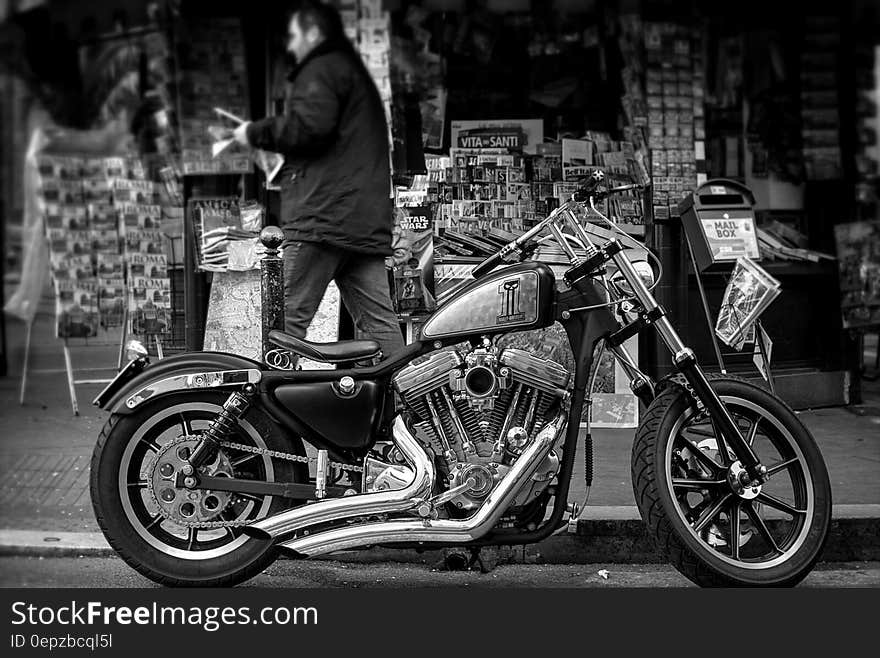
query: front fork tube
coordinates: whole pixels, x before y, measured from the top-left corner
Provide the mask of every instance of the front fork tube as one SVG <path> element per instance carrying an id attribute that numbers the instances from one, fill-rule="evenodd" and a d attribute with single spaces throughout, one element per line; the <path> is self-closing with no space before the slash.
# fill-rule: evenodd
<path id="1" fill-rule="evenodd" d="M 608 347 L 630 380 L 630 387 L 632 391 L 636 396 L 646 407 L 651 404 L 655 396 L 655 391 L 654 382 L 646 375 L 640 371 L 636 363 L 623 344 Z"/>
<path id="2" fill-rule="evenodd" d="M 742 435 L 727 409 L 710 385 L 692 350 L 685 345 L 665 315 L 655 321 L 654 326 L 661 338 L 673 355 L 673 364 L 689 383 L 694 393 L 707 410 L 717 430 L 733 451 L 751 479 L 760 483 L 766 481 L 767 470 Z M 630 285 L 634 295 L 644 310 L 649 313 L 659 307 L 655 299 L 621 250 L 611 256 L 619 270 Z"/>

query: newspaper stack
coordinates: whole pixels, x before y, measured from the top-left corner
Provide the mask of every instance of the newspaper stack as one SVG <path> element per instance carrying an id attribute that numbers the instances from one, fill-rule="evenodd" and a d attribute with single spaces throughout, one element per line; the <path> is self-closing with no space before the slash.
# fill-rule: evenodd
<path id="1" fill-rule="evenodd" d="M 260 258 L 264 250 L 258 239 L 258 233 L 262 224 L 262 208 L 257 204 L 246 204 L 235 208 L 216 208 L 204 207 L 200 209 L 198 221 L 200 268 L 205 271 L 217 272 L 242 271 L 258 267 Z"/>
<path id="2" fill-rule="evenodd" d="M 754 323 L 780 292 L 780 283 L 750 259 L 741 257 L 737 261 L 724 294 L 715 329 L 717 336 L 730 347 L 741 350 L 745 343 L 754 340 Z"/>

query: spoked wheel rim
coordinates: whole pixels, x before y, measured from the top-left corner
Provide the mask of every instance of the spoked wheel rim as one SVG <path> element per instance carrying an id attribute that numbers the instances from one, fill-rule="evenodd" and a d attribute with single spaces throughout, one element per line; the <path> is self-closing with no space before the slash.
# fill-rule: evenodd
<path id="1" fill-rule="evenodd" d="M 802 451 L 792 434 L 772 413 L 754 402 L 737 397 L 720 396 L 760 460 L 768 468 L 770 479 L 760 487 L 744 489 L 736 484 L 736 476 L 741 466 L 718 434 L 709 418 L 688 407 L 675 423 L 665 452 L 666 481 L 677 515 L 688 531 L 712 556 L 736 567 L 755 570 L 772 568 L 789 560 L 803 546 L 811 527 L 815 503 L 815 494 L 811 475 Z"/>
<path id="2" fill-rule="evenodd" d="M 209 402 L 191 402 L 170 406 L 154 415 L 132 435 L 123 453 L 119 470 L 118 487 L 122 507 L 131 526 L 144 541 L 165 554 L 189 560 L 207 560 L 225 555 L 241 547 L 250 539 L 234 527 L 212 529 L 188 527 L 179 523 L 156 503 L 155 486 L 151 492 L 149 481 L 152 477 L 156 459 L 165 448 L 185 435 L 199 434 L 222 408 Z M 235 494 L 211 520 L 245 522 L 265 517 L 272 503 L 272 497 Z M 234 471 L 236 477 L 245 474 L 268 481 L 274 481 L 274 470 L 270 456 L 227 451 L 226 462 Z M 230 440 L 263 449 L 267 446 L 257 430 L 244 419 L 238 421 L 239 430 Z"/>

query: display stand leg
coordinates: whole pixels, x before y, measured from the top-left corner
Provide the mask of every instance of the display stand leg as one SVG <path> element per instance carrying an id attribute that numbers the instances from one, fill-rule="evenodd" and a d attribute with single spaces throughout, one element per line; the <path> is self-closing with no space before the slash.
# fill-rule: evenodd
<path id="1" fill-rule="evenodd" d="M 75 387 L 75 383 L 73 371 L 69 349 L 66 340 L 63 346 L 63 350 L 67 375 L 69 391 L 72 409 L 74 415 L 79 416 L 78 406 Z"/>
<path id="2" fill-rule="evenodd" d="M 718 342 L 708 305 L 707 299 L 701 276 L 691 245 L 690 240 L 686 239 L 689 254 L 696 278 L 703 308 L 710 336 L 720 370 L 722 374 L 726 374 L 726 369 Z"/>
<path id="3" fill-rule="evenodd" d="M 160 339 L 158 335 L 154 335 L 154 339 L 157 351 L 157 356 L 158 360 L 162 360 L 164 357 L 162 344 Z"/>
<path id="4" fill-rule="evenodd" d="M 125 349 L 128 318 L 128 310 L 126 307 L 123 311 L 122 323 L 120 333 L 120 344 L 118 356 L 117 369 L 119 372 L 122 368 L 125 355 Z"/>
<path id="5" fill-rule="evenodd" d="M 20 405 L 24 405 L 26 391 L 29 363 L 29 358 L 33 324 L 33 320 L 27 323 L 24 357 L 22 370 L 20 390 Z"/>
<path id="6" fill-rule="evenodd" d="M 767 376 L 767 380 L 772 394 L 776 395 L 775 383 L 768 354 L 766 352 L 764 342 L 761 337 L 763 332 L 761 321 L 756 319 L 755 324 L 755 336 L 759 351 L 763 360 Z"/>

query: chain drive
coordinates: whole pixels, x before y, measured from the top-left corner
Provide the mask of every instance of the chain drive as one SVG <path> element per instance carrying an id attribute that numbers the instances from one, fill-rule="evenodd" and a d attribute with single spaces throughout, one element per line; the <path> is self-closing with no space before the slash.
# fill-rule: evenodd
<path id="1" fill-rule="evenodd" d="M 221 447 L 298 463 L 316 463 L 318 459 L 273 450 L 257 448 L 258 447 L 232 442 L 224 441 L 220 443 Z M 189 522 L 181 519 L 174 519 L 173 522 L 184 527 L 202 529 L 218 529 L 245 526 L 256 520 L 204 521 Z M 328 466 L 344 471 L 362 473 L 364 467 L 330 461 Z M 199 440 L 201 435 L 182 435 L 176 439 L 174 443 L 189 440 Z M 148 488 L 155 504 L 162 510 L 154 492 L 151 477 Z"/>

